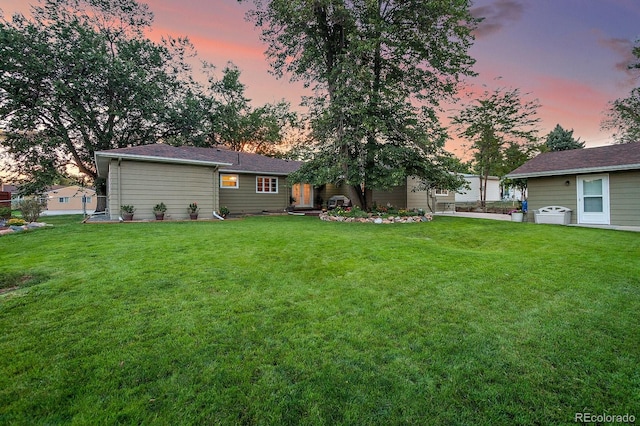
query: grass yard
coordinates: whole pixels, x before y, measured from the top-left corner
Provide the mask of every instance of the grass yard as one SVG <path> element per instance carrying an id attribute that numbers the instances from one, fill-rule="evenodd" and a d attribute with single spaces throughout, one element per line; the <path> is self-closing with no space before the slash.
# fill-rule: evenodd
<path id="1" fill-rule="evenodd" d="M 0 237 L 0 320 L 0 424 L 108 424 L 381 425 L 410 424 L 453 425 L 574 424 L 575 413 L 640 415 L 640 233 L 442 217 L 430 223 L 397 225 L 323 223 L 316 218 L 283 216 L 216 222 L 172 222 L 80 225 L 78 216 L 45 218 L 55 227 Z"/>

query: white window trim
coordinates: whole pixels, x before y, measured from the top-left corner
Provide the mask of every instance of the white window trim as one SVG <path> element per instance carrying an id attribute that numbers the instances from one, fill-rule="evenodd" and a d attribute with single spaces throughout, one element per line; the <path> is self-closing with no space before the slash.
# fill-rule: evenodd
<path id="1" fill-rule="evenodd" d="M 70 197 L 58 197 L 58 202 L 61 204 L 65 204 L 70 203 Z"/>
<path id="2" fill-rule="evenodd" d="M 220 184 L 219 184 L 221 189 L 239 189 L 239 175 L 237 174 L 221 173 L 220 176 Z M 235 186 L 223 186 L 223 176 L 234 176 L 236 177 Z"/>
<path id="3" fill-rule="evenodd" d="M 268 176 L 256 176 L 256 193 L 263 194 L 278 194 L 279 192 L 279 181 L 278 177 Z M 261 191 L 258 190 L 258 180 L 260 179 L 269 179 L 269 191 L 264 191 L 264 180 L 263 183 L 263 190 Z M 275 187 L 276 185 L 275 191 L 271 191 L 271 181 L 275 180 L 276 184 Z"/>
<path id="4" fill-rule="evenodd" d="M 439 188 L 436 188 L 435 191 L 435 195 L 438 196 L 447 196 L 449 195 L 449 191 L 447 190 L 443 190 Z"/>

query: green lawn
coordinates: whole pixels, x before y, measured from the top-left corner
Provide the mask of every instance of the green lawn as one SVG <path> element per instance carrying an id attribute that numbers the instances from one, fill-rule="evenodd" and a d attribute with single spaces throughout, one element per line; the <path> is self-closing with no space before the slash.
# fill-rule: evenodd
<path id="1" fill-rule="evenodd" d="M 382 425 L 405 424 L 455 425 L 574 424 L 575 412 L 640 415 L 640 233 L 442 217 L 430 223 L 395 225 L 327 223 L 314 218 L 283 216 L 212 222 L 172 222 L 109 224 L 81 224 L 78 217 L 46 218 L 55 227 L 0 237 L 0 287 L 20 287 L 0 295 L 0 424 L 235 424 Z"/>

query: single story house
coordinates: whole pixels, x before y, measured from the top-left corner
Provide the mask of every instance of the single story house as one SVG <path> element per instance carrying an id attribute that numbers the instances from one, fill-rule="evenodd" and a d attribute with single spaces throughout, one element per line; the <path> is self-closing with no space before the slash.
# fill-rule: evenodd
<path id="1" fill-rule="evenodd" d="M 107 179 L 107 216 L 116 221 L 121 215 L 120 206 L 125 205 L 135 206 L 135 219 L 154 219 L 153 206 L 162 202 L 167 206 L 166 217 L 176 219 L 189 219 L 187 207 L 192 203 L 197 203 L 200 210 L 199 218 L 211 218 L 213 211 L 219 211 L 221 206 L 227 207 L 231 214 L 255 213 L 284 210 L 289 206 L 292 189 L 287 180 L 287 176 L 299 168 L 300 162 L 274 158 L 220 148 L 177 147 L 164 144 L 153 144 L 95 152 L 98 176 Z M 302 185 L 297 188 L 300 204 L 312 204 L 312 189 Z"/>
<path id="2" fill-rule="evenodd" d="M 176 147 L 164 144 L 153 144 L 95 152 L 95 159 L 98 176 L 107 179 L 107 216 L 116 221 L 121 215 L 120 207 L 124 205 L 134 205 L 136 219 L 154 219 L 153 207 L 162 201 L 167 207 L 166 218 L 185 219 L 189 217 L 187 207 L 191 203 L 197 203 L 201 212 L 199 218 L 212 218 L 212 211 L 219 211 L 221 206 L 227 207 L 231 214 L 252 214 L 264 212 L 281 212 L 291 205 L 298 209 L 326 207 L 328 200 L 335 195 L 348 195 L 345 188 L 331 184 L 315 187 L 309 184 L 291 183 L 287 181 L 287 176 L 301 167 L 302 162 L 281 159 L 217 148 Z M 408 178 L 406 183 L 387 191 L 372 191 L 372 201 L 379 205 L 391 205 L 397 208 L 422 209 L 426 211 L 455 211 L 455 195 L 454 191 L 420 190 L 416 179 Z"/>
<path id="3" fill-rule="evenodd" d="M 93 213 L 97 207 L 97 202 L 95 190 L 75 185 L 65 186 L 57 185 L 48 189 L 45 193 L 46 209 L 41 213 L 44 215 Z"/>
<path id="4" fill-rule="evenodd" d="M 528 219 L 533 222 L 533 210 L 552 205 L 566 207 L 572 210 L 571 223 L 626 226 L 640 226 L 640 143 L 623 144 L 555 152 L 542 153 L 508 174 L 507 178 L 528 178 Z"/>

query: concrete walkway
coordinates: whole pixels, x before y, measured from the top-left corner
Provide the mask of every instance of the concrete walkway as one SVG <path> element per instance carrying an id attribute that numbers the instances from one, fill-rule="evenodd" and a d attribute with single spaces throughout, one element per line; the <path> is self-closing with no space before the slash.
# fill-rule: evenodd
<path id="1" fill-rule="evenodd" d="M 481 213 L 473 212 L 445 212 L 443 213 L 435 213 L 434 216 L 442 216 L 459 217 L 483 219 L 511 221 L 511 216 L 507 214 Z M 636 232 L 640 232 L 640 226 L 628 226 L 606 225 L 588 225 L 572 224 L 567 226 L 593 228 L 614 230 Z"/>
<path id="2" fill-rule="evenodd" d="M 433 216 L 440 216 L 461 217 L 468 218 L 485 219 L 511 221 L 511 216 L 507 214 L 483 213 L 479 212 L 446 212 L 440 213 L 436 212 Z"/>

